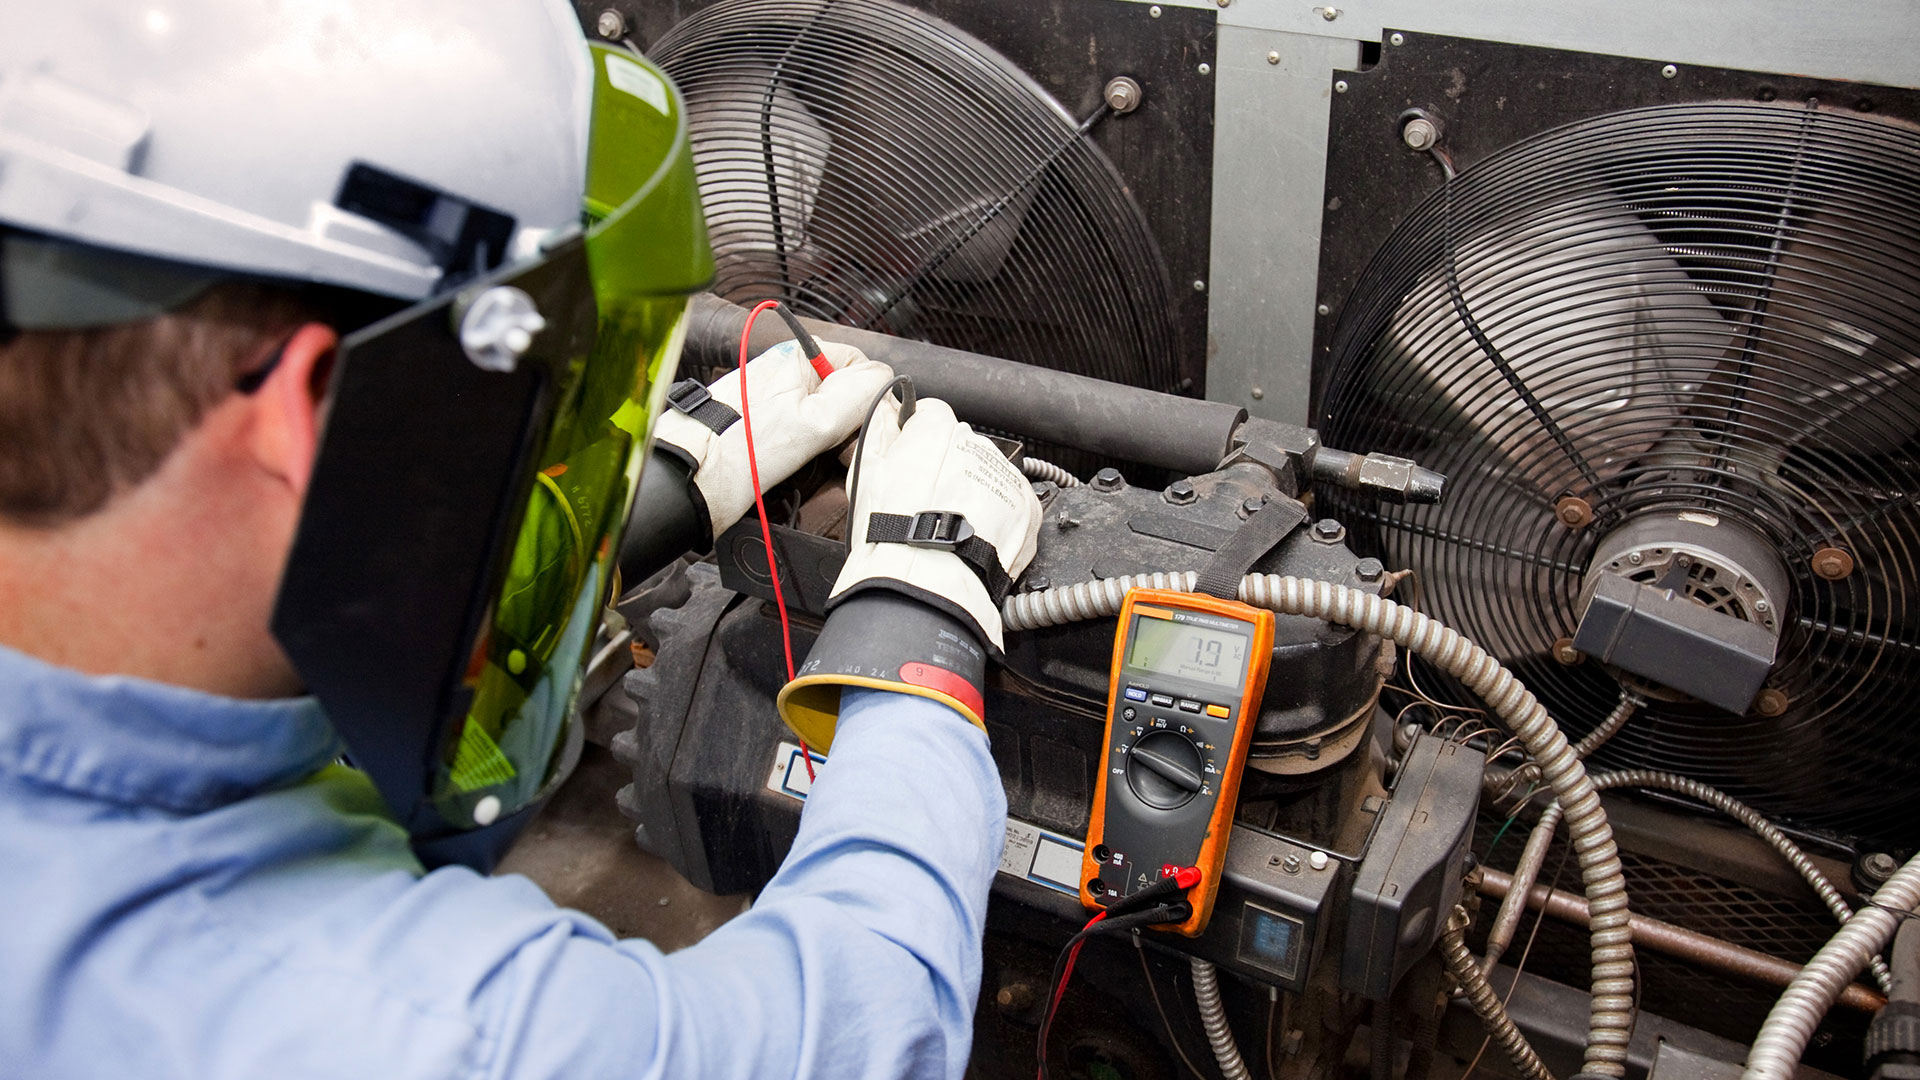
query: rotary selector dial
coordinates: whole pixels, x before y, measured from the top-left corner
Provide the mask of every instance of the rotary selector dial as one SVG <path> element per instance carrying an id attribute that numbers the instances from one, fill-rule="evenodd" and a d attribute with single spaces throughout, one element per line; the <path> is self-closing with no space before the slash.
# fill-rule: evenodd
<path id="1" fill-rule="evenodd" d="M 1187 803 L 1205 787 L 1204 766 L 1199 750 L 1189 738 L 1167 730 L 1157 730 L 1144 735 L 1133 744 L 1126 767 L 1128 783 L 1137 797 L 1148 806 L 1164 810 L 1175 809 Z"/>

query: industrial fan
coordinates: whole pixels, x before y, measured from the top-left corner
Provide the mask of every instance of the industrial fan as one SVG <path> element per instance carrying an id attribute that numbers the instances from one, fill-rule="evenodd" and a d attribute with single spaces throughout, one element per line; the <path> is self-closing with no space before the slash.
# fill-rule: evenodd
<path id="1" fill-rule="evenodd" d="M 1415 570 L 1418 603 L 1510 664 L 1573 734 L 1594 728 L 1627 692 L 1646 703 L 1597 755 L 1602 765 L 1669 769 L 1717 786 L 1808 829 L 1911 846 L 1920 803 L 1920 383 L 1920 133 L 1900 124 L 1805 103 L 1693 103 L 1627 110 L 1543 131 L 1445 178 L 1379 249 L 1344 306 L 1318 381 L 1317 409 L 1326 441 L 1412 457 L 1450 477 L 1449 496 L 1438 506 L 1379 507 L 1333 494 L 1336 515 L 1389 564 Z"/>
<path id="2" fill-rule="evenodd" d="M 1152 234 L 1112 165 L 1086 136 L 1115 106 L 1076 119 L 994 51 L 938 18 L 886 0 L 749 0 L 710 7 L 682 21 L 649 50 L 687 96 L 694 156 L 719 272 L 713 292 L 734 301 L 781 298 L 802 313 L 848 325 L 1162 390 L 1183 390 L 1168 274 Z"/>

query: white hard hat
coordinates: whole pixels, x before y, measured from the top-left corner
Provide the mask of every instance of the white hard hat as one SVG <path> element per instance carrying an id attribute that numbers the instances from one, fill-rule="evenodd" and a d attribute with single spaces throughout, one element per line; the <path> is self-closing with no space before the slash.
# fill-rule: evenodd
<path id="1" fill-rule="evenodd" d="M 557 0 L 8 0 L 0 5 L 0 226 L 53 239 L 202 267 L 221 276 L 244 275 L 333 285 L 407 300 L 433 295 L 457 279 L 535 252 L 541 237 L 579 224 L 595 73 L 581 32 L 569 7 Z M 82 296 L 77 306 L 90 310 L 55 312 L 52 322 L 112 322 L 149 314 L 168 290 Z M 72 289 L 53 288 L 55 306 L 76 307 Z M 20 308 L 20 274 L 31 271 L 16 258 L 13 303 Z"/>

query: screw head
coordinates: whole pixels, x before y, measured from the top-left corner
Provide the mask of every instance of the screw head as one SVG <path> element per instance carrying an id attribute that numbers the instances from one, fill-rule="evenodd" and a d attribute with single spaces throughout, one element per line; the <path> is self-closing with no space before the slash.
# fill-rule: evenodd
<path id="1" fill-rule="evenodd" d="M 1195 279 L 1192 283 L 1192 287 L 1195 292 L 1204 293 L 1206 290 L 1206 282 L 1202 279 Z"/>
<path id="2" fill-rule="evenodd" d="M 1027 575 L 1024 581 L 1025 590 L 1029 592 L 1042 592 L 1050 588 L 1050 580 L 1044 573 L 1033 573 Z"/>
<path id="3" fill-rule="evenodd" d="M 1405 144 L 1410 149 L 1421 152 L 1431 149 L 1438 141 L 1439 130 L 1432 121 L 1422 117 L 1417 117 L 1408 121 L 1402 128 L 1402 137 Z"/>
<path id="4" fill-rule="evenodd" d="M 1163 493 L 1163 498 L 1169 503 L 1175 505 L 1185 505 L 1193 503 L 1197 497 L 1197 490 L 1190 480 L 1182 479 L 1173 482 Z"/>
<path id="5" fill-rule="evenodd" d="M 1551 650 L 1556 661 L 1566 666 L 1573 666 L 1582 662 L 1585 658 L 1584 654 L 1575 648 L 1571 638 L 1561 637 L 1554 642 Z"/>
<path id="6" fill-rule="evenodd" d="M 618 40 L 627 34 L 627 24 L 624 15 L 616 9 L 609 8 L 603 10 L 598 14 L 595 25 L 597 33 L 603 38 L 609 40 Z"/>
<path id="7" fill-rule="evenodd" d="M 1264 390 L 1260 387 L 1254 387 L 1250 389 L 1250 397 L 1255 401 L 1264 399 Z"/>
<path id="8" fill-rule="evenodd" d="M 1774 717 L 1784 714 L 1790 703 L 1789 696 L 1776 688 L 1769 687 L 1760 691 L 1753 701 L 1753 711 L 1759 715 L 1767 717 Z"/>
<path id="9" fill-rule="evenodd" d="M 1267 62 L 1271 65 L 1275 65 L 1279 64 L 1281 57 L 1278 51 L 1270 51 L 1267 55 Z"/>
<path id="10" fill-rule="evenodd" d="M 1334 92 L 1343 94 L 1348 92 L 1349 86 L 1345 80 L 1337 80 L 1334 84 Z"/>
<path id="11" fill-rule="evenodd" d="M 1628 553 L 1627 560 L 1629 564 L 1637 566 L 1644 562 L 1644 555 L 1640 552 L 1636 551 Z"/>
<path id="12" fill-rule="evenodd" d="M 1661 72 L 1662 77 L 1668 79 L 1672 79 L 1676 77 L 1678 73 L 1678 67 L 1672 64 L 1667 64 L 1662 67 Z"/>
<path id="13" fill-rule="evenodd" d="M 1113 79 L 1106 84 L 1103 92 L 1106 103 L 1116 114 L 1124 115 L 1137 109 L 1143 100 L 1142 88 L 1133 78 L 1122 76 Z"/>
<path id="14" fill-rule="evenodd" d="M 1384 574 L 1384 565 L 1379 559 L 1371 557 L 1361 558 L 1356 564 L 1355 569 L 1356 576 L 1363 582 L 1377 582 Z"/>
<path id="15" fill-rule="evenodd" d="M 1329 6 L 1320 9 L 1320 14 L 1324 20 L 1330 22 L 1334 21 L 1339 17 L 1340 13 L 1339 8 Z"/>
<path id="16" fill-rule="evenodd" d="M 1754 610 L 1758 613 L 1764 614 L 1770 610 L 1770 605 L 1766 600 L 1763 599 L 1754 601 L 1753 606 Z"/>
<path id="17" fill-rule="evenodd" d="M 1821 578 L 1830 581 L 1845 580 L 1853 571 L 1856 566 L 1851 555 L 1843 549 L 1829 546 L 1822 548 L 1815 552 L 1810 561 L 1813 571 Z"/>
<path id="18" fill-rule="evenodd" d="M 1316 306 L 1316 313 L 1321 316 L 1326 316 L 1330 314 L 1330 306 L 1323 303 Z"/>
<path id="19" fill-rule="evenodd" d="M 1570 495 L 1558 500 L 1555 507 L 1555 516 L 1560 523 L 1570 529 L 1581 529 L 1591 523 L 1594 517 L 1592 507 L 1586 500 Z"/>
<path id="20" fill-rule="evenodd" d="M 1150 18 L 1160 18 L 1162 15 L 1162 8 L 1158 5 L 1152 5 L 1149 9 Z"/>
<path id="21" fill-rule="evenodd" d="M 1112 467 L 1103 467 L 1092 477 L 1090 485 L 1098 490 L 1108 492 L 1116 491 L 1125 486 L 1124 478 L 1118 470 Z"/>
<path id="22" fill-rule="evenodd" d="M 1230 6 L 1231 0 L 1216 0 L 1217 6 L 1223 8 Z"/>
<path id="23" fill-rule="evenodd" d="M 1282 862 L 1281 869 L 1288 874 L 1298 874 L 1302 864 L 1300 859 L 1294 855 L 1287 855 Z"/>
<path id="24" fill-rule="evenodd" d="M 1314 539 L 1326 543 L 1333 543 L 1339 541 L 1344 535 L 1344 528 L 1336 519 L 1324 518 L 1314 522 L 1312 534 Z"/>
<path id="25" fill-rule="evenodd" d="M 1389 36 L 1389 43 L 1394 46 L 1401 46 L 1405 44 L 1405 38 L 1403 34 L 1396 32 Z"/>
<path id="26" fill-rule="evenodd" d="M 1210 64 L 1204 62 L 1199 64 L 1197 68 L 1198 74 L 1205 76 L 1210 74 L 1211 70 Z"/>
<path id="27" fill-rule="evenodd" d="M 1874 886 L 1882 884 L 1899 869 L 1899 863 L 1891 854 L 1883 852 L 1869 852 L 1860 857 L 1858 867 L 1861 877 Z"/>

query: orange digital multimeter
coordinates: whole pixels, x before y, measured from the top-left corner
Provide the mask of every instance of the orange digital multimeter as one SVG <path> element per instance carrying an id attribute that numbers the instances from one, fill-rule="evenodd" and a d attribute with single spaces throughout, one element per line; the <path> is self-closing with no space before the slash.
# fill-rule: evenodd
<path id="1" fill-rule="evenodd" d="M 1099 775 L 1083 860 L 1081 903 L 1096 910 L 1121 901 L 1178 866 L 1200 869 L 1202 882 L 1187 893 L 1193 916 L 1170 929 L 1192 937 L 1205 930 L 1217 894 L 1241 777 L 1270 665 L 1275 620 L 1272 612 L 1200 594 L 1136 589 L 1128 593 L 1120 613 L 1112 664 L 1103 768 Z"/>

